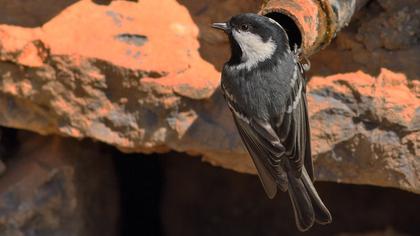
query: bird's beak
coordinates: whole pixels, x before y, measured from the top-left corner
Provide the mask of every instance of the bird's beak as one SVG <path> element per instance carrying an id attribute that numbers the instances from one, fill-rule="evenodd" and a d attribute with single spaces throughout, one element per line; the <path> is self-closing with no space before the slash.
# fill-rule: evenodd
<path id="1" fill-rule="evenodd" d="M 227 32 L 231 29 L 229 24 L 227 23 L 213 23 L 212 26 L 214 28 L 222 30 L 226 32 Z"/>

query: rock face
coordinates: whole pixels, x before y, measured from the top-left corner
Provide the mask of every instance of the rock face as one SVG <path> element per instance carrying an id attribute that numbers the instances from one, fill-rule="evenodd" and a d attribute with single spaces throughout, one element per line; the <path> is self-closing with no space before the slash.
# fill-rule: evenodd
<path id="1" fill-rule="evenodd" d="M 211 21 L 224 20 L 237 12 L 257 11 L 258 2 L 233 0 L 210 3 L 206 1 L 164 0 L 132 2 L 116 1 L 103 5 L 88 1 L 69 2 L 61 8 L 44 9 L 48 16 L 37 21 L 21 17 L 12 10 L 0 15 L 0 62 L 0 125 L 30 130 L 43 134 L 56 134 L 78 138 L 90 138 L 110 144 L 126 152 L 165 152 L 171 150 L 202 156 L 208 162 L 242 172 L 256 173 L 240 140 L 218 88 L 220 74 L 218 70 L 228 56 L 227 41 L 223 35 L 208 28 Z M 321 180 L 395 187 L 420 193 L 420 86 L 419 5 L 418 1 L 375 1 L 359 14 L 346 31 L 342 32 L 329 48 L 314 56 L 308 95 L 317 177 Z"/>
<path id="2" fill-rule="evenodd" d="M 92 235 L 116 235 L 118 228 L 117 222 L 119 208 L 114 167 L 110 156 L 100 150 L 99 145 L 56 137 L 41 137 L 35 134 L 21 133 L 20 138 L 22 143 L 18 152 L 8 162 L 8 169 L 0 179 L 0 229 L 1 235 L 9 236 L 22 235 L 81 235 L 85 236 Z"/>

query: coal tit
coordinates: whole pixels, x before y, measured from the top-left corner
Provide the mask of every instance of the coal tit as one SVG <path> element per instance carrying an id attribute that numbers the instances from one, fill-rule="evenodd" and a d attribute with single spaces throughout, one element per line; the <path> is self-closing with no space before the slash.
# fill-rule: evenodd
<path id="1" fill-rule="evenodd" d="M 304 67 L 300 62 L 296 50 L 291 50 L 287 34 L 280 24 L 267 17 L 249 13 L 235 16 L 225 23 L 213 23 L 213 27 L 222 30 L 228 35 L 232 57 L 223 66 L 221 86 L 224 96 L 231 111 L 240 136 L 256 167 L 264 189 L 270 199 L 274 198 L 278 188 L 282 191 L 288 191 L 294 211 L 297 226 L 300 231 L 307 231 L 314 223 L 325 224 L 330 223 L 332 219 L 329 211 L 323 203 L 313 185 L 313 170 L 310 141 L 310 130 L 308 118 L 304 72 Z"/>

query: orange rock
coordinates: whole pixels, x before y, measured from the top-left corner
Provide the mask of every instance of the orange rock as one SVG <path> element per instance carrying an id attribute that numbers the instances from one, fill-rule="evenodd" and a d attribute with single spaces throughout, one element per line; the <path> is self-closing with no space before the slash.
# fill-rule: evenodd
<path id="1" fill-rule="evenodd" d="M 156 83 L 160 86 L 171 87 L 181 95 L 196 98 L 205 98 L 210 96 L 218 84 L 220 76 L 213 66 L 202 59 L 198 52 L 199 44 L 197 39 L 198 35 L 198 29 L 191 18 L 187 10 L 175 1 L 169 0 L 162 1 L 142 1 L 138 4 L 121 1 L 112 2 L 109 6 L 100 6 L 88 1 L 81 1 L 68 8 L 42 27 L 43 33 L 42 38 L 51 48 L 51 53 L 57 55 L 69 55 L 74 54 L 89 58 L 96 58 L 107 61 L 121 67 L 149 72 L 154 71 L 158 74 L 166 74 L 157 78 L 151 78 L 150 82 Z M 189 92 L 196 90 L 203 90 L 198 94 Z"/>
<path id="2" fill-rule="evenodd" d="M 0 15 L 0 24 L 15 16 L 14 25 L 0 25 L 0 125 L 29 130 L 43 134 L 56 134 L 78 138 L 90 138 L 104 142 L 127 152 L 166 152 L 172 150 L 201 156 L 210 163 L 246 173 L 256 172 L 240 140 L 218 86 L 220 75 L 217 70 L 228 57 L 226 37 L 208 27 L 212 21 L 222 21 L 239 12 L 257 11 L 258 1 L 248 0 L 225 0 L 216 2 L 163 0 L 134 2 L 113 1 L 106 5 L 98 5 L 91 1 L 77 1 L 60 9 L 42 8 L 49 17 L 44 17 L 40 24 L 10 11 Z M 382 13 L 371 15 L 361 12 L 359 22 L 341 33 L 332 45 L 312 58 L 308 95 L 313 151 L 318 178 L 322 180 L 396 187 L 420 193 L 420 162 L 418 156 L 420 121 L 419 48 L 414 41 L 395 38 L 395 32 L 417 32 L 416 22 L 395 21 L 385 33 L 376 21 L 387 22 L 394 12 L 402 11 L 395 1 L 387 1 Z M 414 5 L 403 12 L 415 18 L 417 3 L 409 3 Z"/>

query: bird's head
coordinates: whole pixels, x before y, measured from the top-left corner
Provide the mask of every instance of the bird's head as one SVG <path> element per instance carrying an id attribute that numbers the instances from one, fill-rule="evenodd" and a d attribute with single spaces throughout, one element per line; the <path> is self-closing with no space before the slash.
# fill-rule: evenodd
<path id="1" fill-rule="evenodd" d="M 267 17 L 249 13 L 233 16 L 228 22 L 222 23 L 216 23 L 212 24 L 212 27 L 222 30 L 227 34 L 228 34 L 231 47 L 231 58 L 228 63 L 229 65 L 243 67 L 249 69 L 253 67 L 259 63 L 277 56 L 281 56 L 284 52 L 290 52 L 290 49 L 287 35 L 283 28 L 275 21 Z"/>

